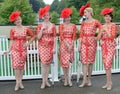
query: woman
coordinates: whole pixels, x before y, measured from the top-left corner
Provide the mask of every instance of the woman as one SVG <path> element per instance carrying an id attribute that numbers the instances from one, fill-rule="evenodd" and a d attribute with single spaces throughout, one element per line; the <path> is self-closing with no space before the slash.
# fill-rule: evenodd
<path id="1" fill-rule="evenodd" d="M 115 23 L 112 22 L 113 17 L 112 13 L 114 9 L 112 8 L 106 8 L 101 11 L 101 15 L 102 15 L 104 16 L 105 24 L 102 26 L 101 31 L 98 36 L 98 40 L 99 39 L 101 38 L 102 40 L 101 44 L 102 48 L 102 58 L 104 63 L 104 67 L 106 71 L 106 84 L 101 88 L 104 88 L 108 90 L 111 90 L 112 88 L 111 74 L 112 62 L 115 54 L 115 50 L 116 46 L 115 37 L 117 29 L 117 25 L 116 27 Z"/>
<path id="2" fill-rule="evenodd" d="M 9 18 L 10 20 L 10 22 L 14 22 L 14 23 L 16 26 L 11 29 L 10 34 L 10 47 L 9 51 L 4 53 L 5 54 L 9 53 L 11 50 L 12 64 L 12 68 L 14 69 L 15 73 L 16 82 L 15 91 L 19 90 L 19 88 L 22 89 L 24 89 L 24 87 L 22 83 L 22 79 L 23 75 L 24 67 L 26 61 L 27 53 L 27 45 L 28 47 L 30 43 L 35 39 L 34 35 L 30 29 L 26 27 L 25 28 L 22 24 L 22 20 L 20 16 L 21 14 L 21 12 L 19 11 L 14 11 L 16 12 L 12 12 Z M 26 36 L 28 35 L 32 37 L 28 43 L 27 44 Z"/>
<path id="3" fill-rule="evenodd" d="M 72 10 L 69 8 L 64 8 L 61 13 L 61 18 L 64 18 L 65 19 L 65 23 L 64 24 L 60 24 L 59 28 L 60 36 L 60 64 L 63 69 L 64 75 L 64 80 L 65 78 L 64 82 L 64 86 L 68 86 L 66 85 L 72 86 L 71 78 L 69 81 L 69 76 L 68 76 L 70 64 L 70 60 L 72 63 L 74 60 L 74 41 L 76 37 L 76 28 L 75 24 L 73 24 L 70 22 L 71 18 Z"/>
<path id="4" fill-rule="evenodd" d="M 96 50 L 97 46 L 97 42 L 95 36 L 97 28 L 100 28 L 101 26 L 100 22 L 92 17 L 93 15 L 93 10 L 90 6 L 90 4 L 86 4 L 86 5 L 81 7 L 80 10 L 80 15 L 83 16 L 83 14 L 86 18 L 86 19 L 83 23 L 82 21 L 80 32 L 80 47 L 79 45 L 80 57 L 81 61 L 83 70 L 83 80 L 81 85 L 78 86 L 80 87 L 84 87 L 85 85 L 90 86 L 92 85 L 91 81 L 92 67 L 95 60 Z M 88 80 L 87 77 L 87 73 L 88 75 Z"/>
<path id="5" fill-rule="evenodd" d="M 38 23 L 37 32 L 38 37 L 37 35 L 39 42 L 39 44 L 38 45 L 40 58 L 42 65 L 42 82 L 41 89 L 44 89 L 46 85 L 47 86 L 49 87 L 51 86 L 48 81 L 48 77 L 51 61 L 52 63 L 53 58 L 53 54 L 55 54 L 56 50 L 55 51 L 56 43 L 55 45 L 56 37 L 56 28 L 54 24 L 50 22 L 50 17 L 51 19 L 49 11 L 50 7 L 51 6 L 46 5 L 48 6 L 44 6 L 46 7 L 40 9 L 39 14 L 40 12 L 40 18 L 43 18 L 43 23 L 42 21 L 39 25 Z"/>

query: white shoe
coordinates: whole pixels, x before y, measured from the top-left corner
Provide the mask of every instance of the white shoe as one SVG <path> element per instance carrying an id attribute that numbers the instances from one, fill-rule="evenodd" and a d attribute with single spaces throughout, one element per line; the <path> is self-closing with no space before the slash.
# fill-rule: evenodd
<path id="1" fill-rule="evenodd" d="M 20 89 L 24 89 L 24 87 L 22 83 L 20 83 Z"/>

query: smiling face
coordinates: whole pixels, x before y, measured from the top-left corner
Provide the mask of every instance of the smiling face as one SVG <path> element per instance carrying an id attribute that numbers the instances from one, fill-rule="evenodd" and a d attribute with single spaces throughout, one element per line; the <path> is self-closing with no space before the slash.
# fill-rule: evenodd
<path id="1" fill-rule="evenodd" d="M 89 7 L 90 8 L 86 8 L 84 11 L 84 16 L 87 18 L 91 17 L 92 15 L 93 17 L 93 9 Z"/>
<path id="2" fill-rule="evenodd" d="M 112 21 L 112 16 L 109 15 L 111 14 L 106 14 L 105 16 L 104 14 L 104 19 L 106 23 L 108 23 Z"/>
<path id="3" fill-rule="evenodd" d="M 50 13 L 48 11 L 45 16 L 43 18 L 45 21 L 49 21 L 51 17 L 50 18 Z"/>
<path id="4" fill-rule="evenodd" d="M 84 10 L 84 15 L 87 19 L 90 15 L 90 13 L 86 10 Z"/>
<path id="5" fill-rule="evenodd" d="M 18 26 L 22 24 L 22 20 L 20 16 L 14 21 L 14 24 Z"/>
<path id="6" fill-rule="evenodd" d="M 65 22 L 70 22 L 71 18 L 71 16 L 67 16 L 69 17 L 65 18 Z"/>

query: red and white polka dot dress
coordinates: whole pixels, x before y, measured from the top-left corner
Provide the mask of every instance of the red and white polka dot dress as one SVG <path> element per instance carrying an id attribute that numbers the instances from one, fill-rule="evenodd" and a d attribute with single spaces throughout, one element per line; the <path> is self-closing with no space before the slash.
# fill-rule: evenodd
<path id="1" fill-rule="evenodd" d="M 52 61 L 53 57 L 53 53 L 52 50 L 53 52 L 54 40 L 56 36 L 56 28 L 54 24 L 52 24 L 51 28 L 47 29 L 49 30 L 44 30 L 43 33 L 42 37 L 39 41 L 38 47 L 39 51 L 40 59 L 42 64 L 50 64 Z M 37 31 L 37 35 L 39 33 L 42 27 L 42 24 L 38 24 Z"/>
<path id="2" fill-rule="evenodd" d="M 25 45 L 26 41 L 26 36 L 29 35 L 32 37 L 34 36 L 34 35 L 31 30 L 25 27 L 24 26 L 24 30 L 19 32 L 14 29 L 16 28 L 11 29 L 10 34 L 10 39 L 13 40 L 13 44 L 11 46 L 11 50 L 12 64 L 12 68 L 15 69 L 24 69 L 24 66 L 26 61 L 27 53 L 27 49 Z"/>
<path id="3" fill-rule="evenodd" d="M 108 28 L 109 33 L 110 31 L 111 37 L 108 36 L 106 32 L 103 32 L 102 35 L 102 40 L 101 44 L 102 50 L 102 57 L 104 64 L 104 68 L 107 69 L 111 69 L 112 67 L 112 63 L 115 53 L 116 45 L 115 36 L 117 29 L 117 27 L 113 22 Z"/>
<path id="4" fill-rule="evenodd" d="M 90 64 L 94 63 L 95 59 L 96 52 L 97 42 L 95 38 L 95 36 L 97 28 L 100 28 L 101 26 L 100 22 L 97 20 L 95 20 L 91 22 L 83 22 L 81 26 L 80 33 L 81 42 L 80 47 L 80 59 L 83 64 Z"/>
<path id="5" fill-rule="evenodd" d="M 72 40 L 73 42 L 76 38 L 76 25 L 73 24 L 73 26 L 72 24 L 70 28 L 66 28 L 62 23 L 59 27 L 60 37 L 60 65 L 63 67 L 69 67 L 70 60 L 69 62 L 70 58 L 73 62 L 74 60 L 74 45 L 73 43 L 72 52 L 71 53 L 69 52 L 67 47 L 63 41 L 65 41 L 70 44 L 72 44 Z M 71 54 L 71 56 L 69 55 Z"/>

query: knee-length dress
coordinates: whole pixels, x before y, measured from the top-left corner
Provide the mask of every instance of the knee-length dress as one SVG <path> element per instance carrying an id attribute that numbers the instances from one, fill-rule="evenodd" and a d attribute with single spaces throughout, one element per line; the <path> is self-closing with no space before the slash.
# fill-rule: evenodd
<path id="1" fill-rule="evenodd" d="M 26 40 L 26 36 L 28 35 L 32 37 L 34 36 L 34 35 L 30 29 L 26 27 L 24 27 L 24 30 L 19 32 L 14 29 L 16 28 L 12 28 L 10 32 L 10 40 L 13 40 L 13 42 L 11 46 L 11 52 L 12 64 L 12 68 L 15 69 L 24 69 L 25 61 L 26 63 L 27 51 L 27 47 L 25 46 Z"/>
<path id="2" fill-rule="evenodd" d="M 97 44 L 97 40 L 96 42 L 95 36 L 97 28 L 99 28 L 100 30 L 101 25 L 99 21 L 98 20 L 94 20 L 90 22 L 86 22 L 84 21 L 81 26 L 80 33 L 81 44 L 80 45 L 80 57 L 81 63 L 86 64 L 93 64 L 95 60 L 96 50 Z"/>
<path id="3" fill-rule="evenodd" d="M 63 25 L 65 24 L 61 24 L 59 27 L 60 37 L 60 66 L 65 67 L 69 67 L 70 59 L 73 61 L 74 61 L 74 43 L 73 45 L 71 53 L 69 52 L 68 48 L 65 44 L 64 41 L 65 41 L 70 44 L 72 44 L 72 43 L 76 38 L 76 25 L 72 24 L 70 28 L 67 28 Z"/>
<path id="4" fill-rule="evenodd" d="M 115 53 L 116 45 L 115 36 L 117 28 L 117 26 L 113 23 L 108 27 L 108 31 L 109 31 L 111 36 L 109 37 L 106 32 L 103 32 L 102 35 L 102 40 L 101 44 L 102 50 L 102 59 L 104 63 L 104 68 L 107 69 L 111 69 L 112 67 L 112 63 Z"/>
<path id="5" fill-rule="evenodd" d="M 42 37 L 39 39 L 38 43 L 38 47 L 40 59 L 42 64 L 50 64 L 52 62 L 53 58 L 53 54 L 54 40 L 56 37 L 56 27 L 53 23 L 52 26 L 50 26 L 48 30 L 44 30 L 43 33 Z M 42 27 L 42 24 L 38 24 L 37 31 L 37 35 L 39 33 Z"/>

